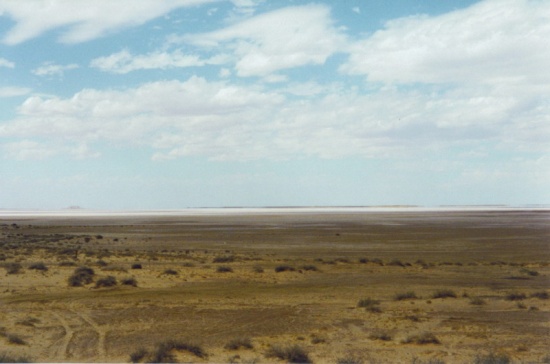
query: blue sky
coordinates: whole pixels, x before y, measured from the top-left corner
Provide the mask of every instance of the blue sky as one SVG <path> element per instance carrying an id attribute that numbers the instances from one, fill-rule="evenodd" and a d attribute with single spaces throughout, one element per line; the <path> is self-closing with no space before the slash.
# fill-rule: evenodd
<path id="1" fill-rule="evenodd" d="M 311 1 L 197 0 L 0 0 L 0 209 L 54 209 L 76 206 L 93 209 L 175 209 L 188 207 L 269 206 L 508 204 L 550 204 L 550 2 L 535 0 Z"/>

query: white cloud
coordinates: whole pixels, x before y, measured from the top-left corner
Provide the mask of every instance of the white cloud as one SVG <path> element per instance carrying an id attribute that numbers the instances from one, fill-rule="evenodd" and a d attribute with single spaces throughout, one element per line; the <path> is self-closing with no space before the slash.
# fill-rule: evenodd
<path id="1" fill-rule="evenodd" d="M 207 33 L 184 36 L 180 40 L 199 46 L 217 48 L 221 46 L 233 53 L 236 59 L 235 67 L 239 76 L 265 76 L 280 70 L 306 65 L 319 65 L 324 63 L 328 57 L 342 49 L 346 41 L 344 35 L 333 26 L 328 7 L 321 5 L 308 5 L 304 6 L 289 7 L 258 15 L 218 31 Z"/>
<path id="2" fill-rule="evenodd" d="M 545 1 L 515 0 L 486 0 L 467 8 L 458 10 L 435 17 L 415 16 L 393 20 L 387 23 L 384 28 L 350 47 L 350 57 L 348 62 L 341 67 L 341 71 L 351 74 L 366 75 L 370 81 L 389 83 L 480 83 L 491 84 L 532 82 L 533 83 L 550 82 L 550 48 L 547 43 L 550 38 L 550 2 Z"/>
<path id="3" fill-rule="evenodd" d="M 353 6 L 352 11 L 358 14 L 362 13 L 361 12 L 359 7 L 354 7 Z"/>
<path id="4" fill-rule="evenodd" d="M 58 28 L 62 28 L 59 40 L 65 43 L 78 43 L 91 40 L 117 30 L 143 24 L 148 21 L 168 13 L 177 8 L 195 6 L 212 2 L 217 0 L 142 0 L 138 1 L 130 0 L 95 0 L 84 5 L 80 1 L 68 0 L 53 0 L 49 1 L 33 0 L 19 1 L 15 0 L 0 1 L 0 16 L 10 16 L 16 23 L 3 38 L 4 43 L 10 45 L 18 44 L 39 36 L 45 32 Z"/>
<path id="5" fill-rule="evenodd" d="M 132 55 L 127 49 L 104 57 L 97 58 L 91 61 L 90 66 L 104 71 L 123 74 L 138 70 L 151 69 L 159 69 L 178 68 L 203 66 L 209 64 L 214 64 L 218 65 L 227 62 L 227 56 L 221 55 L 215 56 L 208 59 L 202 59 L 198 56 L 194 55 L 183 55 L 180 51 L 168 52 L 160 52 L 160 51 L 149 53 L 145 55 Z"/>
<path id="6" fill-rule="evenodd" d="M 67 149 L 82 142 L 87 145 L 106 143 L 127 146 L 144 146 L 154 149 L 153 158 L 159 160 L 194 155 L 220 160 L 280 159 L 313 156 L 324 158 L 337 158 L 350 156 L 373 157 L 410 157 L 418 153 L 441 153 L 459 146 L 475 151 L 476 147 L 489 145 L 511 151 L 548 152 L 547 140 L 550 136 L 550 104 L 542 100 L 533 99 L 531 94 L 510 95 L 506 90 L 486 89 L 454 89 L 443 92 L 425 93 L 388 87 L 371 94 L 360 94 L 345 87 L 325 87 L 311 82 L 296 86 L 293 94 L 286 85 L 279 90 L 268 91 L 257 86 L 232 85 L 229 81 L 211 83 L 200 77 L 192 77 L 186 81 L 158 81 L 125 90 L 83 90 L 68 98 L 29 97 L 19 108 L 17 119 L 0 124 L 0 137 L 27 140 L 42 139 Z"/>
<path id="7" fill-rule="evenodd" d="M 31 89 L 22 87 L 0 87 L 0 98 L 14 97 L 18 96 L 22 96 L 27 94 L 31 92 Z"/>
<path id="8" fill-rule="evenodd" d="M 74 159 L 83 159 L 96 158 L 100 156 L 100 153 L 96 151 L 92 151 L 87 144 L 78 142 L 65 145 L 51 141 L 47 142 L 39 142 L 28 139 L 6 143 L 1 147 L 5 158 L 20 160 L 42 160 L 61 155 L 68 156 Z"/>
<path id="9" fill-rule="evenodd" d="M 55 76 L 62 77 L 65 71 L 79 68 L 80 67 L 76 64 L 60 65 L 47 62 L 39 67 L 31 71 L 34 74 L 38 76 Z"/>
<path id="10" fill-rule="evenodd" d="M 30 140 L 24 140 L 20 141 L 4 144 L 2 149 L 7 157 L 15 159 L 20 160 L 38 159 L 39 160 L 48 158 L 58 154 L 58 151 L 50 146 L 46 146 L 37 142 Z"/>
<path id="11" fill-rule="evenodd" d="M 0 56 L 0 67 L 13 68 L 15 67 L 15 63 L 12 62 L 4 58 L 1 58 Z"/>

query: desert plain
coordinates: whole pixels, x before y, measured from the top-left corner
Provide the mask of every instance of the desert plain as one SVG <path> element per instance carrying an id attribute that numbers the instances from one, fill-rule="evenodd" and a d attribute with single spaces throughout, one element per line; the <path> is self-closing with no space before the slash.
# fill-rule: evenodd
<path id="1" fill-rule="evenodd" d="M 310 212 L 281 212 L 168 215 L 58 216 L 0 216 L 0 358 L 6 361 L 62 362 L 158 362 L 259 363 L 307 362 L 320 363 L 483 363 L 550 363 L 550 211 L 539 210 L 476 211 Z"/>

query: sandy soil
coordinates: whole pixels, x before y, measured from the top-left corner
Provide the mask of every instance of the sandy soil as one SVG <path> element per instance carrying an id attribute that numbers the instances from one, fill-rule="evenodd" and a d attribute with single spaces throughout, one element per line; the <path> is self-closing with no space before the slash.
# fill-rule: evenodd
<path id="1" fill-rule="evenodd" d="M 164 348 L 162 360 L 222 363 L 272 363 L 292 361 L 291 352 L 296 358 L 317 363 L 467 363 L 497 355 L 515 362 L 550 362 L 550 264 L 550 211 L 454 212 L 323 213 L 197 216 L 1 217 L 0 225 L 0 355 L 40 362 L 129 362 L 142 349 L 145 354 L 140 361 L 151 361 Z M 91 282 L 71 287 L 68 279 L 81 266 L 92 268 Z M 115 286 L 96 287 L 107 276 L 115 277 Z"/>

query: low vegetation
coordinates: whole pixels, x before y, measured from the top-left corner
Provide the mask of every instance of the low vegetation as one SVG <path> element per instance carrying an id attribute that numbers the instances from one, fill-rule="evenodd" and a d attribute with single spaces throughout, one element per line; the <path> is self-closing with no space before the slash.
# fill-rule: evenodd
<path id="1" fill-rule="evenodd" d="M 32 270 L 47 271 L 48 271 L 48 267 L 42 262 L 38 262 L 30 265 L 28 269 Z"/>
<path id="2" fill-rule="evenodd" d="M 230 263 L 235 261 L 235 257 L 231 255 L 232 256 L 219 256 L 214 258 L 212 262 L 215 263 Z"/>
<path id="3" fill-rule="evenodd" d="M 549 299 L 550 296 L 549 296 L 548 292 L 544 291 L 539 291 L 531 294 L 530 297 L 537 298 L 542 300 L 546 300 Z"/>
<path id="4" fill-rule="evenodd" d="M 365 309 L 370 312 L 377 313 L 381 312 L 381 308 L 379 307 L 380 301 L 369 298 L 365 298 L 367 299 L 363 299 L 359 300 L 357 306 Z"/>
<path id="5" fill-rule="evenodd" d="M 216 270 L 216 272 L 221 273 L 229 273 L 233 272 L 233 269 L 231 267 L 227 266 L 218 266 Z"/>
<path id="6" fill-rule="evenodd" d="M 399 293 L 395 295 L 394 299 L 397 301 L 408 300 L 412 299 L 416 299 L 418 298 L 415 293 L 416 292 L 410 291 L 403 293 Z"/>
<path id="7" fill-rule="evenodd" d="M 425 344 L 441 344 L 441 343 L 437 337 L 432 333 L 421 333 L 423 334 L 412 335 L 406 338 L 403 342 L 403 343 L 408 344 L 427 345 Z"/>
<path id="8" fill-rule="evenodd" d="M 293 267 L 288 265 L 280 265 L 276 267 L 275 268 L 275 272 L 279 273 L 280 272 L 293 271 L 297 270 Z"/>
<path id="9" fill-rule="evenodd" d="M 133 363 L 147 362 L 148 363 L 172 363 L 176 362 L 176 357 L 174 352 L 181 351 L 186 351 L 202 359 L 206 358 L 207 354 L 201 347 L 197 345 L 175 340 L 170 340 L 158 343 L 154 349 L 150 351 L 144 348 L 140 348 L 130 354 L 130 361 Z"/>
<path id="10" fill-rule="evenodd" d="M 23 338 L 16 334 L 8 334 L 7 333 L 6 338 L 10 344 L 19 345 L 27 345 L 27 344 Z"/>
<path id="11" fill-rule="evenodd" d="M 453 291 L 448 289 L 443 289 L 435 292 L 432 296 L 433 299 L 444 298 L 457 298 L 457 294 Z"/>
<path id="12" fill-rule="evenodd" d="M 392 336 L 388 333 L 384 332 L 380 332 L 378 333 L 374 333 L 369 336 L 369 337 L 371 340 L 390 341 L 392 340 Z"/>
<path id="13" fill-rule="evenodd" d="M 95 273 L 93 269 L 85 266 L 83 266 L 75 269 L 74 273 L 70 276 L 68 280 L 69 286 L 73 287 L 77 287 L 86 285 L 92 283 L 94 278 Z"/>
<path id="14" fill-rule="evenodd" d="M 163 274 L 166 275 L 178 275 L 178 272 L 175 270 L 171 269 L 168 269 L 164 270 Z"/>
<path id="15" fill-rule="evenodd" d="M 253 349 L 253 345 L 250 339 L 248 338 L 235 338 L 228 342 L 224 347 L 225 349 L 229 350 L 248 349 Z"/>
<path id="16" fill-rule="evenodd" d="M 523 300 L 527 298 L 526 294 L 523 293 L 513 292 L 505 296 L 506 300 L 512 301 L 516 301 Z"/>
<path id="17" fill-rule="evenodd" d="M 355 354 L 349 353 L 343 357 L 337 359 L 336 363 L 339 364 L 363 364 L 364 362 L 363 358 Z"/>
<path id="18" fill-rule="evenodd" d="M 123 285 L 137 287 L 138 284 L 136 279 L 132 277 L 130 277 L 122 280 L 121 283 Z"/>
<path id="19" fill-rule="evenodd" d="M 318 268 L 314 265 L 305 265 L 300 268 L 304 270 L 305 271 L 318 271 Z"/>
<path id="20" fill-rule="evenodd" d="M 301 347 L 297 345 L 285 346 L 274 345 L 269 348 L 265 355 L 268 358 L 276 358 L 280 360 L 283 360 L 289 363 L 302 363 L 307 364 L 312 362 L 307 352 Z"/>
<path id="21" fill-rule="evenodd" d="M 0 363 L 30 363 L 32 362 L 29 357 L 21 356 L 14 356 L 8 353 L 0 353 Z"/>
<path id="22" fill-rule="evenodd" d="M 96 285 L 95 286 L 96 288 L 109 287 L 115 286 L 117 285 L 117 281 L 115 277 L 113 276 L 106 276 L 108 277 L 101 278 L 96 281 Z"/>
<path id="23" fill-rule="evenodd" d="M 473 297 L 471 298 L 470 299 L 470 304 L 473 305 L 479 306 L 487 304 L 486 303 L 486 301 L 479 297 Z"/>
<path id="24" fill-rule="evenodd" d="M 10 275 L 13 274 L 17 274 L 21 272 L 22 266 L 20 263 L 16 262 L 5 263 L 4 268 L 6 269 L 6 273 Z"/>
<path id="25" fill-rule="evenodd" d="M 508 364 L 512 361 L 508 355 L 501 353 L 488 353 L 490 354 L 480 355 L 476 356 L 473 363 L 476 364 Z"/>

